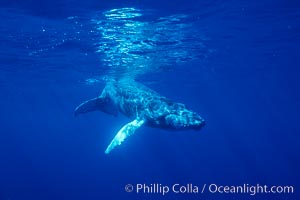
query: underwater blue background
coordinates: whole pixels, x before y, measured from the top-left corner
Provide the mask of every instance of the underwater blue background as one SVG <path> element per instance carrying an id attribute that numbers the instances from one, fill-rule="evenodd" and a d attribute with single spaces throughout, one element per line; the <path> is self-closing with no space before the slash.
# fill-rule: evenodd
<path id="1" fill-rule="evenodd" d="M 210 1 L 196 0 L 154 1 L 146 0 L 80 1 L 68 0 L 62 1 L 14 0 L 0 2 L 0 103 L 1 107 L 0 124 L 0 200 L 81 199 L 297 199 L 299 187 L 300 151 L 299 147 L 300 131 L 299 123 L 300 99 L 299 87 L 300 17 L 300 2 L 291 0 L 259 1 Z M 134 76 L 136 80 L 174 101 L 183 103 L 201 115 L 206 121 L 205 127 L 199 131 L 168 132 L 163 130 L 144 127 L 108 155 L 104 155 L 104 150 L 118 130 L 130 120 L 120 114 L 117 118 L 100 112 L 91 113 L 74 118 L 73 110 L 77 105 L 100 94 L 105 84 L 104 78 L 115 76 Z M 138 183 L 171 185 L 175 183 L 201 185 L 214 183 L 220 185 L 264 184 L 269 185 L 294 185 L 295 194 L 258 194 L 254 196 L 247 194 L 170 194 L 166 195 L 126 193 L 124 189 L 125 185 Z M 129 21 L 134 28 L 123 29 L 126 19 L 110 19 L 104 14 L 115 8 L 134 8 L 142 17 Z M 136 31 L 131 37 L 128 31 Z"/>

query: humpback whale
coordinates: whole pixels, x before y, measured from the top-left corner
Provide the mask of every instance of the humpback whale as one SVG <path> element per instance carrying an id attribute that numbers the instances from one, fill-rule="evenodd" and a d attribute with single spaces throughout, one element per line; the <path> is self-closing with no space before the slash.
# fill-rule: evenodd
<path id="1" fill-rule="evenodd" d="M 137 129 L 143 125 L 174 131 L 191 129 L 198 130 L 202 128 L 205 123 L 204 119 L 194 112 L 190 110 L 182 103 L 176 103 L 164 97 L 147 87 L 134 81 L 122 80 L 117 81 L 108 81 L 100 96 L 84 102 L 75 109 L 75 116 L 93 111 L 101 111 L 105 113 L 117 116 L 119 112 L 132 119 L 133 120 L 121 128 L 110 143 L 105 151 L 107 155 L 111 150 L 122 143 L 125 139 L 134 134 Z"/>

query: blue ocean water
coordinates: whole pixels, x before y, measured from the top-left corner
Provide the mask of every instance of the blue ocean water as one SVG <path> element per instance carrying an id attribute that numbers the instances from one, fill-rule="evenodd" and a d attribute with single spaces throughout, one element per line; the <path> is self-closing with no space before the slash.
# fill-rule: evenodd
<path id="1" fill-rule="evenodd" d="M 59 1 L 16 0 L 0 2 L 0 90 L 1 94 L 0 137 L 0 200 L 93 199 L 299 199 L 300 137 L 299 119 L 300 104 L 299 85 L 300 2 L 279 0 L 273 1 L 203 1 L 198 0 L 154 1 L 144 0 L 114 1 Z M 121 115 L 114 117 L 98 111 L 74 118 L 74 108 L 84 101 L 99 96 L 107 79 L 123 77 L 134 79 L 172 100 L 183 103 L 201 115 L 207 122 L 201 131 L 168 132 L 160 129 L 142 127 L 119 147 L 106 156 L 104 151 L 118 130 L 131 120 Z M 293 186 L 294 193 L 267 194 L 246 192 L 242 194 L 213 192 L 213 186 L 256 186 L 257 184 L 271 186 Z M 160 192 L 136 190 L 137 184 L 145 184 L 150 188 L 167 186 L 171 188 L 177 183 L 183 186 L 190 184 L 199 188 L 198 193 L 188 192 L 175 193 L 171 191 L 164 195 Z M 126 184 L 132 184 L 134 191 L 126 192 Z"/>

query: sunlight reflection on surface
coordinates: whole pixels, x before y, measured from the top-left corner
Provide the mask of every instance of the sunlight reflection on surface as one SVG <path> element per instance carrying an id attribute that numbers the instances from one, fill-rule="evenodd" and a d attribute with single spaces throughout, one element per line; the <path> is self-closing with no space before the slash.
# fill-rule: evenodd
<path id="1" fill-rule="evenodd" d="M 109 69 L 110 75 L 116 77 L 129 77 L 133 78 L 141 74 L 169 69 L 181 63 L 198 59 L 205 57 L 208 51 L 205 51 L 206 47 L 204 43 L 206 38 L 202 36 L 200 31 L 195 29 L 193 22 L 188 15 L 181 14 L 161 17 L 157 15 L 152 11 L 144 11 L 133 8 L 121 8 L 119 9 L 114 9 L 101 13 L 97 19 L 93 19 L 91 23 L 94 23 L 99 34 L 99 41 L 95 44 L 97 51 L 101 56 L 102 61 Z"/>

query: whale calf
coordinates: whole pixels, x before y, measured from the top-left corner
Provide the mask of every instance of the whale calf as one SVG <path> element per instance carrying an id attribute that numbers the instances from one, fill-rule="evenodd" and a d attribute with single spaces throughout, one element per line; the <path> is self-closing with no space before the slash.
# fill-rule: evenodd
<path id="1" fill-rule="evenodd" d="M 190 110 L 182 103 L 176 103 L 160 95 L 154 91 L 143 85 L 134 81 L 122 80 L 118 81 L 108 81 L 100 96 L 82 103 L 75 110 L 75 116 L 93 111 L 101 111 L 112 115 L 117 116 L 119 112 L 132 119 L 133 120 L 121 128 L 115 136 L 105 151 L 107 155 L 111 150 L 122 143 L 125 139 L 134 134 L 137 129 L 143 125 L 174 131 L 191 129 L 198 130 L 204 126 L 205 120 L 196 113 Z"/>

